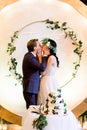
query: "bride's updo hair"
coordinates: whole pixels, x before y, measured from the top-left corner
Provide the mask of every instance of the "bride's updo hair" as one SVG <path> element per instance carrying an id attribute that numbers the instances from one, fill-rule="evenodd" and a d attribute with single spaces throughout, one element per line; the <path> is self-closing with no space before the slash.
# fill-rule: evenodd
<path id="1" fill-rule="evenodd" d="M 56 56 L 57 46 L 56 42 L 53 40 L 49 38 L 46 38 L 42 40 L 42 43 L 43 45 L 46 44 L 50 51 L 50 55 L 48 57 L 51 55 L 54 55 L 56 58 L 57 64 L 58 67 L 59 65 L 59 61 L 57 56 Z"/>

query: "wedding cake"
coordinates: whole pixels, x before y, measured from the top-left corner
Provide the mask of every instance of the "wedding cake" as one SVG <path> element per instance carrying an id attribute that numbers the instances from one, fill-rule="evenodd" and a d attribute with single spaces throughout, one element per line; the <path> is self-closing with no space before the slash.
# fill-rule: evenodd
<path id="1" fill-rule="evenodd" d="M 42 129 L 47 130 L 54 130 L 52 129 L 59 130 L 57 129 L 62 130 L 68 130 L 66 129 L 73 130 L 83 130 L 75 117 L 73 113 L 69 110 L 68 110 L 66 106 L 67 106 L 62 97 L 62 93 L 61 89 L 57 89 L 57 90 L 56 94 L 52 93 L 49 93 L 45 104 L 37 105 L 37 106 L 35 105 L 31 105 L 27 111 L 23 119 L 23 130 L 44 130 Z"/>
<path id="2" fill-rule="evenodd" d="M 57 91 L 58 92 L 54 93 L 53 92 L 48 94 L 48 96 L 46 100 L 46 102 L 47 103 L 43 104 L 37 106 L 31 105 L 29 109 L 32 113 L 36 113 L 45 115 L 49 114 L 50 115 L 57 114 L 59 116 L 63 116 L 67 114 L 67 106 L 66 108 L 67 105 L 62 97 L 62 93 L 61 89 L 57 89 Z"/>
<path id="3" fill-rule="evenodd" d="M 57 93 L 56 94 L 52 93 L 49 93 L 49 94 L 46 100 L 46 104 L 42 105 L 40 109 L 41 111 L 41 113 L 46 114 L 57 114 L 61 116 L 62 115 L 68 114 L 67 113 L 67 109 L 66 105 L 67 107 L 66 103 L 65 103 L 63 98 L 62 97 L 62 93 L 61 89 L 57 89 Z"/>

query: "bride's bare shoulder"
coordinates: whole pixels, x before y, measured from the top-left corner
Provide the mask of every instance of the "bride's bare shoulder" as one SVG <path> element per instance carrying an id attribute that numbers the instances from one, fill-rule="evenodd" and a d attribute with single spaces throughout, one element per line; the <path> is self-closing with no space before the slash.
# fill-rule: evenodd
<path id="1" fill-rule="evenodd" d="M 56 63 L 56 57 L 53 55 L 51 55 L 50 57 L 49 55 L 48 62 L 52 63 Z"/>
<path id="2" fill-rule="evenodd" d="M 52 55 L 51 56 L 50 55 L 48 59 L 50 60 L 53 60 L 57 58 L 53 55 Z"/>

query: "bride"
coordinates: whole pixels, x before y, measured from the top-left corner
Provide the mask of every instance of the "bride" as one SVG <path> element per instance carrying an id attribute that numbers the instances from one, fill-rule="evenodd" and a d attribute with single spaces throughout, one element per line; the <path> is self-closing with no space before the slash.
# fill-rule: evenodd
<path id="1" fill-rule="evenodd" d="M 59 65 L 59 61 L 57 55 L 56 57 L 57 46 L 56 42 L 54 40 L 47 38 L 49 39 L 43 39 L 42 42 L 43 47 L 42 48 L 44 55 L 47 56 L 47 66 L 45 72 L 42 72 L 41 76 L 42 75 L 40 83 L 40 89 L 38 95 L 38 99 L 37 103 L 40 104 L 45 104 L 45 102 L 49 93 L 52 92 L 54 92 L 54 94 L 57 90 L 57 82 L 55 76 L 57 68 Z"/>
<path id="2" fill-rule="evenodd" d="M 40 83 L 40 87 L 38 95 L 38 105 L 45 104 L 46 104 L 46 100 L 48 96 L 48 94 L 52 92 L 52 93 L 56 94 L 58 88 L 58 84 L 56 78 L 56 74 L 55 76 L 57 69 L 58 65 L 59 67 L 59 62 L 58 58 L 56 54 L 57 49 L 57 45 L 55 41 L 51 39 L 44 39 L 42 43 L 43 43 L 43 47 L 42 49 L 44 53 L 45 56 L 46 54 L 47 58 L 47 66 L 45 72 L 42 73 L 42 75 Z M 75 130 L 83 130 L 79 124 L 78 120 L 77 119 L 74 114 L 73 114 L 71 110 L 67 109 L 67 116 L 63 117 L 67 120 L 69 116 L 69 118 L 70 128 L 69 129 L 67 125 L 69 125 L 69 124 L 65 123 L 67 127 L 68 128 L 64 128 L 64 129 Z M 47 127 L 47 128 L 51 127 L 51 124 Z M 61 128 L 61 130 L 63 129 L 63 126 L 59 127 Z M 66 122 L 65 120 L 64 122 Z M 63 118 L 62 119 L 63 121 Z"/>

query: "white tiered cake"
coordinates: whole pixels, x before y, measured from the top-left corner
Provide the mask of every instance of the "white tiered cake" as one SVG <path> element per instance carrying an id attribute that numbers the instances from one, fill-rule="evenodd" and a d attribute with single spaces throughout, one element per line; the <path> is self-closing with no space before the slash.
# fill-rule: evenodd
<path id="1" fill-rule="evenodd" d="M 48 98 L 47 96 L 46 102 L 45 104 L 37 105 L 39 106 L 31 105 L 29 108 L 26 112 L 26 113 L 23 118 L 22 121 L 23 130 L 36 130 L 36 129 L 40 130 L 44 129 L 42 130 L 55 130 L 53 129 L 58 130 L 58 129 L 61 130 L 83 130 L 81 126 L 77 120 L 72 112 L 68 109 L 67 110 L 66 103 L 64 101 L 63 97 L 62 99 L 62 94 L 61 89 L 57 89 L 57 90 L 56 94 L 52 93 L 49 93 Z"/>
<path id="2" fill-rule="evenodd" d="M 52 93 L 49 93 L 49 94 L 46 100 L 46 104 L 42 107 L 41 112 L 41 113 L 46 114 L 57 114 L 61 116 L 61 115 L 65 115 L 67 112 L 66 103 L 65 103 L 63 98 L 62 97 L 61 89 L 57 89 L 57 93 L 56 94 Z"/>

